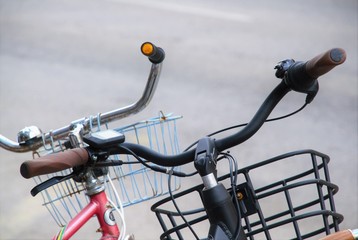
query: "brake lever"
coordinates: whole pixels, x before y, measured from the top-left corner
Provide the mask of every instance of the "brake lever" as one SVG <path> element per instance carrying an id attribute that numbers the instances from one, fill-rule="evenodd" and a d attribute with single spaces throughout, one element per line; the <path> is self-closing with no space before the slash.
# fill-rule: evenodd
<path id="1" fill-rule="evenodd" d="M 39 184 L 32 189 L 31 192 L 30 192 L 33 197 L 37 195 L 40 192 L 56 184 L 60 183 L 64 181 L 72 178 L 76 176 L 77 175 L 73 172 L 69 174 L 64 176 L 56 176 L 49 179 Z"/>

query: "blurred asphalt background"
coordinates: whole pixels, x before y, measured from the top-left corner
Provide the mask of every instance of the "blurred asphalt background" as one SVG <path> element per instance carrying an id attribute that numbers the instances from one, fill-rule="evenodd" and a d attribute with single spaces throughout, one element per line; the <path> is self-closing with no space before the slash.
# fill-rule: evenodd
<path id="1" fill-rule="evenodd" d="M 106 0 L 100 1 L 88 0 L 38 1 L 0 0 L 0 133 L 14 140 L 18 131 L 26 126 L 36 125 L 45 132 L 67 125 L 73 120 L 118 108 L 136 101 L 141 94 L 151 65 L 140 53 L 139 47 L 143 41 L 152 41 L 166 50 L 166 57 L 162 74 L 155 96 L 147 109 L 123 122 L 128 123 L 154 116 L 159 110 L 184 115 L 179 125 L 181 143 L 183 147 L 210 132 L 249 120 L 272 88 L 278 83 L 273 68 L 278 61 L 288 58 L 306 60 L 333 47 L 343 47 L 348 53 L 347 61 L 321 79 L 319 92 L 315 100 L 302 112 L 288 119 L 267 124 L 250 140 L 234 150 L 241 167 L 245 166 L 285 152 L 306 148 L 313 148 L 331 156 L 330 170 L 332 181 L 340 186 L 340 190 L 336 197 L 336 209 L 346 216 L 340 228 L 358 228 L 358 208 L 357 97 L 358 93 L 357 78 L 357 20 L 358 4 L 357 0 L 331 1 L 324 0 L 276 1 L 242 1 Z M 34 185 L 33 181 L 23 179 L 19 173 L 19 166 L 23 160 L 31 158 L 31 154 L 17 154 L 0 149 L 0 239 L 49 239 L 59 230 L 45 208 L 41 207 L 41 199 L 31 197 L 29 191 Z M 157 239 L 161 232 L 158 222 L 149 210 L 151 202 L 126 209 L 129 232 L 135 233 L 137 239 Z M 273 117 L 293 112 L 302 105 L 305 96 L 291 92 L 274 112 Z"/>

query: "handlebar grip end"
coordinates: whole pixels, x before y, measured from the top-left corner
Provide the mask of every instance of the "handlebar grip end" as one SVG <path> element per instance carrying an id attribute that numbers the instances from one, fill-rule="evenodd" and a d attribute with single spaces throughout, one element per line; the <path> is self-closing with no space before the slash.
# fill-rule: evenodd
<path id="1" fill-rule="evenodd" d="M 330 57 L 333 62 L 338 64 L 342 64 L 346 59 L 346 53 L 344 49 L 340 48 L 335 48 L 330 50 Z"/>
<path id="2" fill-rule="evenodd" d="M 23 177 L 27 179 L 31 178 L 31 176 L 30 171 L 28 166 L 28 162 L 25 162 L 21 164 L 20 168 L 20 172 L 22 176 Z"/>
<path id="3" fill-rule="evenodd" d="M 141 52 L 146 56 L 147 56 L 150 61 L 155 64 L 159 64 L 159 63 L 163 62 L 163 61 L 165 57 L 165 53 L 163 49 L 159 47 L 156 46 L 150 42 L 144 42 L 141 46 Z"/>

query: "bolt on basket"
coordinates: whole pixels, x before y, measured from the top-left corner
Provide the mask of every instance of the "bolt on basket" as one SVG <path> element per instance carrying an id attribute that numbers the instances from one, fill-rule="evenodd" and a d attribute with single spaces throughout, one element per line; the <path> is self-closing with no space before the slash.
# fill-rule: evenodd
<path id="1" fill-rule="evenodd" d="M 281 155 L 241 169 L 237 171 L 238 177 L 238 183 L 235 195 L 238 199 L 242 220 L 242 225 L 248 239 L 305 239 L 315 236 L 323 236 L 339 229 L 339 223 L 343 221 L 343 216 L 336 212 L 333 196 L 338 190 L 337 185 L 331 183 L 328 168 L 329 157 L 321 153 L 311 150 L 302 150 Z M 202 205 L 200 191 L 204 188 L 202 184 L 178 193 L 173 196 L 177 205 L 180 209 L 181 215 L 177 211 L 171 197 L 161 200 L 152 206 L 151 210 L 155 212 L 164 232 L 159 239 L 192 239 L 194 235 L 182 218 L 183 215 L 199 238 L 206 238 L 208 230 L 210 225 L 205 211 Z M 226 174 L 217 179 L 226 186 L 231 195 L 232 191 L 229 180 L 231 174 Z M 185 204 L 190 200 L 191 205 Z"/>
<path id="2" fill-rule="evenodd" d="M 99 178 L 104 182 L 106 191 L 109 198 L 113 200 L 118 207 L 122 206 L 125 207 L 157 197 L 162 196 L 168 193 L 167 175 L 162 173 L 155 172 L 141 164 L 126 164 L 119 166 L 112 166 L 108 168 L 108 174 Z M 115 128 L 114 130 L 124 134 L 127 142 L 137 143 L 148 147 L 163 154 L 177 154 L 180 152 L 177 131 L 177 120 L 182 118 L 179 116 L 165 115 L 161 113 L 161 116 L 153 118 L 123 127 Z M 46 189 L 40 192 L 42 197 L 43 203 L 59 226 L 63 226 L 67 224 L 69 220 L 76 216 L 89 201 L 88 197 L 84 194 L 85 186 L 80 182 L 76 182 L 71 178 Z M 34 158 L 55 152 L 63 151 L 68 138 L 53 141 L 48 145 L 43 146 L 40 150 L 34 153 Z M 38 176 L 33 178 L 37 185 L 47 180 L 57 176 L 64 176 L 70 174 L 72 170 L 68 169 L 57 173 Z M 131 162 L 136 161 L 135 158 L 129 155 L 115 155 L 108 158 L 112 160 L 120 160 L 124 162 Z M 97 119 L 98 126 L 94 128 L 90 123 L 91 133 L 108 129 L 108 124 L 100 125 L 99 116 Z M 172 191 L 180 188 L 180 179 L 175 177 L 171 184 Z M 109 183 L 108 178 L 111 178 L 113 185 Z M 120 201 L 116 196 L 118 193 Z"/>

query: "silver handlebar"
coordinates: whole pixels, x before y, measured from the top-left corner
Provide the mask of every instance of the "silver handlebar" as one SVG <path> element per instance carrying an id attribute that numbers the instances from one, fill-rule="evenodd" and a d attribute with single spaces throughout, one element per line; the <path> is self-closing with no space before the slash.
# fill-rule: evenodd
<path id="1" fill-rule="evenodd" d="M 162 62 L 160 63 L 153 63 L 150 71 L 146 86 L 142 95 L 140 99 L 136 102 L 132 104 L 125 107 L 121 108 L 98 115 L 100 117 L 96 118 L 90 119 L 86 117 L 72 122 L 70 125 L 48 132 L 39 137 L 31 137 L 30 141 L 27 141 L 23 143 L 19 143 L 11 140 L 0 134 L 0 147 L 10 151 L 17 152 L 26 152 L 35 150 L 42 146 L 45 143 L 62 138 L 68 135 L 69 132 L 73 130 L 73 128 L 79 124 L 82 124 L 85 132 L 90 130 L 90 126 L 96 126 L 101 123 L 108 123 L 112 121 L 124 118 L 130 115 L 135 114 L 139 112 L 145 108 L 149 103 L 153 96 L 157 86 L 159 79 L 161 71 L 162 66 Z"/>

